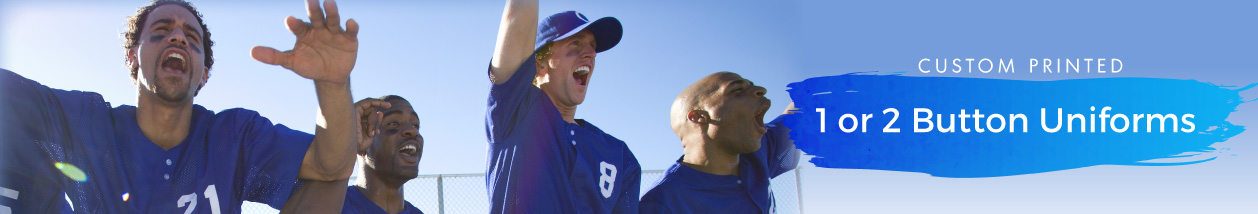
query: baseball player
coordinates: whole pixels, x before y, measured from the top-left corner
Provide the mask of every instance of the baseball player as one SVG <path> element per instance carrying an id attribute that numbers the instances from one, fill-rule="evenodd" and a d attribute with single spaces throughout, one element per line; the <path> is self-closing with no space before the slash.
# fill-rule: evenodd
<path id="1" fill-rule="evenodd" d="M 378 125 L 369 126 L 368 132 L 362 134 L 372 138 L 369 147 L 357 153 L 363 162 L 361 167 L 363 174 L 354 185 L 347 188 L 342 213 L 360 213 L 367 214 L 384 213 L 395 214 L 399 213 L 422 214 L 420 210 L 403 199 L 403 185 L 408 181 L 418 176 L 418 165 L 422 156 L 424 141 L 419 132 L 420 121 L 411 104 L 404 98 L 394 95 L 378 98 L 389 103 L 391 107 L 383 110 Z"/>
<path id="2" fill-rule="evenodd" d="M 641 213 L 774 213 L 774 198 L 769 186 L 770 179 L 795 168 L 798 163 L 799 152 L 787 137 L 789 130 L 781 124 L 779 117 L 768 124 L 761 123 L 771 103 L 764 95 L 766 90 L 737 74 L 728 72 L 719 72 L 705 77 L 686 88 L 674 101 L 670 115 L 672 128 L 681 140 L 685 153 L 641 199 Z M 788 107 L 787 115 L 793 107 Z"/>
<path id="3" fill-rule="evenodd" d="M 486 117 L 486 132 L 489 144 L 486 183 L 489 194 L 491 213 L 637 213 L 641 169 L 635 157 L 624 142 L 604 132 L 587 120 L 573 119 L 578 105 L 582 104 L 595 69 L 595 58 L 598 53 L 610 49 L 620 41 L 622 31 L 619 21 L 611 16 L 594 20 L 574 11 L 560 12 L 538 22 L 538 2 L 530 0 L 509 0 L 504 11 L 491 64 L 488 73 L 491 84 Z"/>
<path id="4" fill-rule="evenodd" d="M 363 173 L 352 186 L 346 187 L 347 180 L 331 182 L 305 182 L 283 208 L 282 212 L 300 213 L 325 212 L 336 209 L 348 214 L 366 213 L 364 214 L 391 213 L 423 214 L 420 210 L 404 199 L 403 185 L 417 176 L 418 163 L 422 156 L 423 148 L 423 137 L 419 133 L 420 121 L 411 104 L 404 98 L 394 95 L 388 95 L 378 98 L 368 98 L 358 102 L 359 110 L 363 113 L 358 153 Z M 376 108 L 370 104 L 381 100 L 390 104 Z"/>
<path id="5" fill-rule="evenodd" d="M 282 66 L 315 83 L 319 106 L 318 125 L 314 136 L 276 124 L 250 110 L 238 108 L 215 112 L 193 103 L 197 93 L 209 80 L 213 57 L 211 34 L 196 8 L 182 0 L 158 0 L 141 8 L 128 21 L 124 56 L 133 82 L 137 87 L 137 106 L 112 106 L 97 93 L 53 89 L 6 70 L 0 71 L 0 127 L 0 213 L 45 213 L 69 211 L 87 213 L 238 213 L 243 200 L 255 201 L 277 207 L 285 203 L 298 180 L 331 181 L 347 179 L 352 172 L 356 121 L 349 89 L 349 75 L 356 60 L 358 24 L 350 19 L 342 30 L 337 7 L 333 1 L 323 2 L 327 17 L 316 0 L 308 0 L 309 23 L 288 16 L 287 25 L 297 37 L 293 50 L 281 52 L 268 47 L 255 47 L 252 51 L 253 58 L 264 63 Z"/>

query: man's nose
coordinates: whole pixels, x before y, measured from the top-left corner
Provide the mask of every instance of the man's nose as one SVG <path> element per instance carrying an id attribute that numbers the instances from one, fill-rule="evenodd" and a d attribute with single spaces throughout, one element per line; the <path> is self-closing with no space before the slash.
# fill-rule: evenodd
<path id="1" fill-rule="evenodd" d="M 410 138 L 418 136 L 418 132 L 417 128 L 413 127 L 409 127 L 405 129 L 404 128 L 402 135 L 403 137 Z"/>
<path id="2" fill-rule="evenodd" d="M 185 46 L 188 45 L 186 40 L 186 36 L 183 31 L 179 29 L 175 29 L 170 35 L 168 39 L 168 41 L 172 44 L 176 44 Z"/>
<path id="3" fill-rule="evenodd" d="M 762 97 L 767 93 L 767 89 L 763 87 L 759 86 L 754 86 L 752 89 L 755 94 Z"/>
<path id="4" fill-rule="evenodd" d="M 583 48 L 582 47 L 581 58 L 586 59 L 584 58 L 592 59 L 596 57 L 597 53 L 595 49 L 592 45 L 588 45 Z"/>

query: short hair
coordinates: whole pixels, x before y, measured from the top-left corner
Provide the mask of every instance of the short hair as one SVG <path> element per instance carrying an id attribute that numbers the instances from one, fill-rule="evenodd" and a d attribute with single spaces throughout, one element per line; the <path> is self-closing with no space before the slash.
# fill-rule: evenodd
<path id="1" fill-rule="evenodd" d="M 397 100 L 405 101 L 409 102 L 409 101 L 402 97 L 397 95 L 385 95 L 377 98 L 377 99 L 388 102 L 390 101 Z"/>
<path id="2" fill-rule="evenodd" d="M 202 14 L 190 3 L 182 0 L 154 0 L 149 5 L 139 8 L 135 14 L 126 19 L 127 25 L 127 32 L 123 33 L 124 43 L 124 49 L 130 49 L 138 46 L 141 39 L 141 35 L 146 27 L 144 25 L 147 20 L 148 16 L 155 8 L 165 5 L 178 5 L 188 10 L 195 15 L 197 22 L 201 25 L 203 32 L 201 36 L 205 55 L 205 65 L 207 69 L 212 67 L 214 60 L 212 47 L 214 43 L 211 39 L 211 34 L 208 26 L 204 23 Z M 133 66 L 129 68 L 131 78 L 137 78 L 139 66 Z M 198 93 L 203 85 L 198 87 Z"/>
<path id="3" fill-rule="evenodd" d="M 549 67 L 547 60 L 549 59 L 552 53 L 552 49 L 554 42 L 548 42 L 533 53 L 535 57 L 537 64 Z M 535 76 L 532 81 L 532 85 L 538 86 L 539 82 Z"/>
<path id="4" fill-rule="evenodd" d="M 552 49 L 554 42 L 548 42 L 534 52 L 534 54 L 538 63 L 543 63 L 547 61 L 550 57 L 552 53 Z"/>

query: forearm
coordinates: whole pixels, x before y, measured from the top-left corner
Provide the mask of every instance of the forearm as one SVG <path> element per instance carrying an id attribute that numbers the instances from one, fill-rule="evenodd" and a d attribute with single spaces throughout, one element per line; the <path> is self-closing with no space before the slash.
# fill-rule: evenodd
<path id="1" fill-rule="evenodd" d="M 330 181 L 347 179 L 352 174 L 356 147 L 356 123 L 358 118 L 354 116 L 352 98 L 348 81 L 344 83 L 334 83 L 315 81 L 319 105 L 315 138 L 308 149 L 299 172 L 299 178 L 303 179 L 321 181 Z"/>
<path id="2" fill-rule="evenodd" d="M 494 54 L 491 64 L 491 79 L 497 84 L 505 82 L 533 52 L 535 44 L 538 19 L 538 0 L 508 0 L 503 13 L 497 37 Z"/>
<path id="3" fill-rule="evenodd" d="M 340 213 L 343 209 L 345 198 L 347 191 L 348 180 L 324 181 L 306 181 L 297 191 L 292 194 L 282 208 L 280 213 Z"/>

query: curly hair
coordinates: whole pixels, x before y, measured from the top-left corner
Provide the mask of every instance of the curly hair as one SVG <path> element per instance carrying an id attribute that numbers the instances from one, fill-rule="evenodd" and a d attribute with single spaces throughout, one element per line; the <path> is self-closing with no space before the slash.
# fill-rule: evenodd
<path id="1" fill-rule="evenodd" d="M 534 52 L 535 59 L 537 64 L 542 66 L 549 67 L 548 60 L 554 52 L 552 50 L 554 42 L 548 42 Z M 539 82 L 537 78 L 535 77 L 532 82 L 533 85 L 538 86 Z"/>
<path id="2" fill-rule="evenodd" d="M 211 39 L 211 34 L 209 29 L 202 19 L 202 15 L 191 3 L 181 0 L 153 0 L 150 4 L 138 9 L 136 13 L 126 19 L 127 27 L 127 31 L 122 35 L 125 40 L 124 49 L 130 49 L 138 46 L 149 14 L 157 7 L 165 5 L 178 5 L 188 10 L 195 15 L 197 21 L 203 29 L 203 35 L 201 35 L 205 56 L 205 65 L 207 69 L 212 67 L 214 60 L 212 47 L 214 43 Z M 131 79 L 137 78 L 138 66 L 133 65 L 129 67 Z M 198 87 L 198 93 L 201 87 Z"/>

